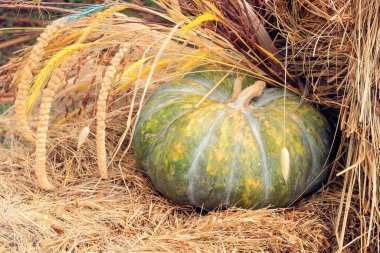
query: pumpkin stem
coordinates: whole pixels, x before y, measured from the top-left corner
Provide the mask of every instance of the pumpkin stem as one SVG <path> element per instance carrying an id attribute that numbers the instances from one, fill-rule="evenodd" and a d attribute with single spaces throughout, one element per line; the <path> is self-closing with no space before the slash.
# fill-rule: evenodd
<path id="1" fill-rule="evenodd" d="M 234 108 L 244 109 L 248 108 L 250 101 L 255 97 L 260 97 L 266 85 L 264 81 L 256 81 L 254 84 L 246 88 L 237 95 L 235 99 L 230 103 L 226 104 Z M 235 86 L 234 88 L 234 95 L 235 93 Z"/>
<path id="2" fill-rule="evenodd" d="M 233 91 L 231 96 L 230 97 L 226 102 L 227 104 L 236 100 L 236 99 L 241 92 L 242 90 L 242 82 L 244 78 L 242 76 L 238 76 L 235 80 L 233 86 Z"/>

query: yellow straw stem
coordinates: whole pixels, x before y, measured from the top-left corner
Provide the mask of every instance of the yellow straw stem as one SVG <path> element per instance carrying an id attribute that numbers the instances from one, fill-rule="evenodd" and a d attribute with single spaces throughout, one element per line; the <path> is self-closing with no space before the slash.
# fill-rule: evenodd
<path id="1" fill-rule="evenodd" d="M 182 30 L 184 33 L 188 33 L 189 32 L 193 29 L 206 22 L 211 21 L 220 21 L 218 22 L 222 21 L 213 14 L 209 13 L 205 13 L 198 16 L 192 21 L 183 27 Z"/>
<path id="2" fill-rule="evenodd" d="M 132 76 L 128 81 L 124 82 L 116 88 L 115 88 L 114 92 L 116 93 L 124 89 L 129 86 L 130 83 L 134 81 L 137 77 L 138 76 L 136 73 L 139 68 L 145 63 L 151 59 L 155 57 L 153 56 L 149 56 L 151 57 L 145 57 L 135 62 L 131 65 L 122 73 L 121 78 L 124 78 Z"/>
<path id="3" fill-rule="evenodd" d="M 235 68 L 236 67 L 234 67 L 225 74 L 218 83 L 213 86 L 206 94 L 195 106 L 195 108 L 199 107 L 200 105 L 201 104 L 202 104 L 204 100 L 208 98 L 210 94 L 216 90 L 220 85 L 231 73 Z"/>

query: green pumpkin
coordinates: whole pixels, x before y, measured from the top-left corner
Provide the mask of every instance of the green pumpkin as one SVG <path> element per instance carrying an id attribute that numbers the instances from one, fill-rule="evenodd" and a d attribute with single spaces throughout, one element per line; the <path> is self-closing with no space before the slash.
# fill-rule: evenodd
<path id="1" fill-rule="evenodd" d="M 210 96 L 199 104 L 200 100 L 225 76 L 226 72 L 218 69 L 203 68 L 179 80 L 164 84 L 156 89 L 143 108 L 137 124 L 134 138 L 137 166 L 148 175 L 154 185 L 163 195 L 180 204 L 199 207 L 209 210 L 219 207 L 228 207 L 234 205 L 245 208 L 282 207 L 289 205 L 304 195 L 315 191 L 326 178 L 328 174 L 325 165 L 331 143 L 331 130 L 324 116 L 311 105 L 301 101 L 300 97 L 290 92 L 286 92 L 285 137 L 284 141 L 283 89 L 273 88 L 264 89 L 260 97 L 252 99 L 249 105 L 243 106 L 241 94 L 235 101 L 231 101 L 232 94 L 236 92 L 236 74 L 230 74 Z M 288 169 L 285 174 L 281 165 L 281 151 L 285 145 L 289 155 Z M 254 79 L 246 77 L 241 84 L 243 89 L 254 83 Z"/>

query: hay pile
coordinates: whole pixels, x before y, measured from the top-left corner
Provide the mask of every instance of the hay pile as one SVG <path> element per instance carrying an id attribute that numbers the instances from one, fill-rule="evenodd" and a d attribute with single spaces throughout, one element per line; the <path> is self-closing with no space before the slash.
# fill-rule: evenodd
<path id="1" fill-rule="evenodd" d="M 280 1 L 237 1 L 161 1 L 162 10 L 154 10 L 130 4 L 99 5 L 57 21 L 47 28 L 36 45 L 19 61 L 13 61 L 10 65 L 15 72 L 3 67 L 2 86 L 8 87 L 7 80 L 12 79 L 17 91 L 15 106 L 3 115 L 1 123 L 8 130 L 0 159 L 0 251 L 123 251 L 201 251 L 205 252 L 238 251 L 312 251 L 374 251 L 379 248 L 379 125 L 378 92 L 380 63 L 378 59 L 380 50 L 379 29 L 380 4 L 369 0 L 324 2 L 315 0 L 297 0 L 290 4 Z M 285 76 L 289 89 L 327 109 L 333 118 L 337 118 L 337 155 L 328 185 L 316 195 L 299 203 L 293 208 L 257 211 L 232 209 L 205 215 L 169 202 L 152 189 L 146 178 L 135 169 L 130 137 L 134 131 L 133 126 L 144 100 L 157 85 L 182 75 L 200 64 L 217 64 L 256 76 L 274 86 L 283 86 Z M 117 12 L 125 9 L 141 11 L 158 18 L 153 21 L 129 18 Z M 49 193 L 39 189 L 38 185 L 46 189 L 59 188 Z M 87 138 L 84 133 L 87 126 L 91 131 Z"/>
<path id="2" fill-rule="evenodd" d="M 133 156 L 129 154 L 124 158 L 121 164 L 110 169 L 111 180 L 98 180 L 95 156 L 89 157 L 88 151 L 82 151 L 76 158 L 82 157 L 81 167 L 69 168 L 73 161 L 67 162 L 63 169 L 50 174 L 62 185 L 58 191 L 47 193 L 36 188 L 33 171 L 29 170 L 34 159 L 26 154 L 2 153 L 0 180 L 1 201 L 0 218 L 1 222 L 0 243 L 3 252 L 48 252 L 77 251 L 81 252 L 98 251 L 160 252 L 164 251 L 177 252 L 231 252 L 235 250 L 244 251 L 282 251 L 317 252 L 330 247 L 332 225 L 326 219 L 324 211 L 330 212 L 330 208 L 337 205 L 338 195 L 330 193 L 324 196 L 324 200 L 313 199 L 295 209 L 281 210 L 260 210 L 256 211 L 232 209 L 226 211 L 210 213 L 204 216 L 190 209 L 181 207 L 168 201 L 152 189 L 146 178 L 136 170 Z M 67 131 L 68 142 L 75 140 L 76 131 L 73 129 L 71 137 Z M 90 149 L 95 143 L 92 137 L 84 149 Z M 51 157 L 56 157 L 62 151 L 51 151 Z"/>

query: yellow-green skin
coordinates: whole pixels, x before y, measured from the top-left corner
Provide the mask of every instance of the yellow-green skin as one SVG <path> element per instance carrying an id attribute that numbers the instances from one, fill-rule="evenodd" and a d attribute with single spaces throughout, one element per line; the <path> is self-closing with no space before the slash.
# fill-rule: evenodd
<path id="1" fill-rule="evenodd" d="M 233 205 L 244 208 L 285 207 L 306 194 L 316 190 L 328 174 L 325 165 L 331 142 L 331 130 L 324 116 L 312 106 L 301 101 L 299 97 L 288 92 L 286 97 L 285 136 L 285 144 L 290 154 L 290 169 L 287 181 L 283 177 L 280 167 L 280 153 L 284 145 L 283 134 L 283 89 L 265 89 L 261 97 L 253 100 L 247 109 L 230 107 L 226 102 L 231 95 L 236 74 L 231 74 L 198 108 L 194 107 L 214 85 L 224 76 L 226 71 L 207 69 L 197 73 L 190 74 L 180 80 L 163 85 L 155 91 L 142 110 L 136 129 L 134 139 L 138 168 L 145 172 L 159 191 L 170 199 L 180 204 L 199 207 L 209 210 L 219 207 L 227 207 Z M 253 83 L 254 79 L 244 78 L 243 88 Z"/>

